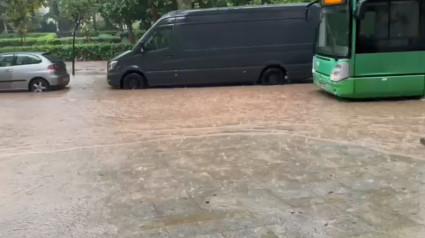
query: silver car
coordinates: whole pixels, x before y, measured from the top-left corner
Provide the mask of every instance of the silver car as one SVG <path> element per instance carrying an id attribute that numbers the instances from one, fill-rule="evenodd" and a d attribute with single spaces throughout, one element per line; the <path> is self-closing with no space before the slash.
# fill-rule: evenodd
<path id="1" fill-rule="evenodd" d="M 70 77 L 67 71 L 65 63 L 55 55 L 48 53 L 2 53 L 0 56 L 0 90 L 28 90 L 32 92 L 43 92 L 56 87 L 64 87 L 69 84 Z"/>

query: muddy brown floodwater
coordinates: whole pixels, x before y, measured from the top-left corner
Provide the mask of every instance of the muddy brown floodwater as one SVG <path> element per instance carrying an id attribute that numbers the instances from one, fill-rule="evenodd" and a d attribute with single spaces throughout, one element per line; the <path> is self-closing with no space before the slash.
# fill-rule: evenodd
<path id="1" fill-rule="evenodd" d="M 25 92 L 0 92 L 0 237 L 273 237 L 425 237 L 425 146 L 420 143 L 421 137 L 425 136 L 425 101 L 421 99 L 369 101 L 351 101 L 339 100 L 319 91 L 312 84 L 303 84 L 268 87 L 252 86 L 167 88 L 127 91 L 110 89 L 105 80 L 105 62 L 77 63 L 78 70 L 68 89 L 41 94 L 33 94 Z"/>

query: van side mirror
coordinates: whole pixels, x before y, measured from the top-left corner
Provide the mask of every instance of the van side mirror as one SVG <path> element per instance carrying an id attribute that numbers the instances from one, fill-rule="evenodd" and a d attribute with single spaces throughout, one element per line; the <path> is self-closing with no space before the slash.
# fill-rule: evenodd
<path id="1" fill-rule="evenodd" d="M 367 0 L 360 0 L 357 4 L 357 6 L 355 14 L 356 19 L 358 19 L 359 20 L 364 18 L 365 16 L 367 4 Z"/>
<path id="2" fill-rule="evenodd" d="M 142 55 L 145 51 L 145 48 L 144 44 L 141 44 L 140 48 L 140 52 Z"/>
<path id="3" fill-rule="evenodd" d="M 310 20 L 310 7 L 315 4 L 319 2 L 319 0 L 317 0 L 315 1 L 310 3 L 306 6 L 305 11 L 305 20 L 308 21 Z"/>

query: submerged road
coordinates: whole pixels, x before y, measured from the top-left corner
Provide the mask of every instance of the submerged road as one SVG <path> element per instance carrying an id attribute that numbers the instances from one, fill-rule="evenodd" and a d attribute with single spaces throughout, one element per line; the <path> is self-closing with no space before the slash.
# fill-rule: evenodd
<path id="1" fill-rule="evenodd" d="M 425 237 L 425 148 L 419 141 L 425 134 L 425 100 L 346 101 L 337 99 L 319 91 L 311 84 L 303 84 L 268 87 L 256 86 L 168 88 L 127 91 L 111 89 L 106 83 L 104 62 L 77 63 L 77 75 L 67 89 L 43 94 L 32 94 L 24 92 L 4 92 L 0 94 L 0 237 L 289 237 Z"/>

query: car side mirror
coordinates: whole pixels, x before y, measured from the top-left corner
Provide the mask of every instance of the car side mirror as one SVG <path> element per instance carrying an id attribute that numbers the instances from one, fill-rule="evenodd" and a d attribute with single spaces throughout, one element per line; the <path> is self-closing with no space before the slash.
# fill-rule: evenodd
<path id="1" fill-rule="evenodd" d="M 365 17 L 367 2 L 367 0 L 360 0 L 357 4 L 357 8 L 355 14 L 356 19 L 360 20 L 364 18 Z"/>

